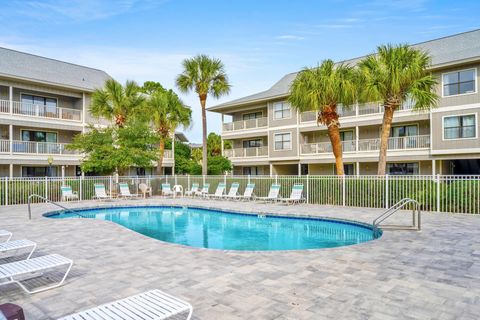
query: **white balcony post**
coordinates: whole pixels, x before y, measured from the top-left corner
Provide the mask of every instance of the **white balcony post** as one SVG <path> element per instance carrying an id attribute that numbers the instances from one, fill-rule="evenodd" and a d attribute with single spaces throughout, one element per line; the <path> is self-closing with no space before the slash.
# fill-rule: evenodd
<path id="1" fill-rule="evenodd" d="M 221 139 L 221 155 L 224 156 L 224 141 L 222 136 Z M 223 115 L 222 116 L 223 118 Z"/>
<path id="2" fill-rule="evenodd" d="M 13 154 L 13 125 L 10 124 L 9 127 L 9 148 L 10 154 Z"/>
<path id="3" fill-rule="evenodd" d="M 13 87 L 11 86 L 9 86 L 9 110 L 10 114 L 13 114 Z"/>
<path id="4" fill-rule="evenodd" d="M 63 108 L 58 108 L 58 117 L 59 119 L 63 119 Z"/>
<path id="5" fill-rule="evenodd" d="M 222 134 L 223 133 L 225 126 L 224 119 L 224 115 L 222 112 L 221 117 L 222 130 Z M 223 154 L 223 149 L 222 151 L 222 156 Z"/>
<path id="6" fill-rule="evenodd" d="M 35 116 L 37 116 L 38 118 L 39 114 L 39 105 L 37 104 L 34 105 L 35 109 Z"/>
<path id="7" fill-rule="evenodd" d="M 360 174 L 360 163 L 358 162 L 356 162 L 356 176 L 359 176 Z"/>
<path id="8" fill-rule="evenodd" d="M 35 142 L 35 151 L 36 149 L 35 153 L 38 154 L 39 152 L 39 143 L 37 142 Z"/>
<path id="9" fill-rule="evenodd" d="M 355 128 L 355 151 L 359 152 L 359 128 L 357 125 Z M 357 110 L 358 112 L 358 109 Z"/>

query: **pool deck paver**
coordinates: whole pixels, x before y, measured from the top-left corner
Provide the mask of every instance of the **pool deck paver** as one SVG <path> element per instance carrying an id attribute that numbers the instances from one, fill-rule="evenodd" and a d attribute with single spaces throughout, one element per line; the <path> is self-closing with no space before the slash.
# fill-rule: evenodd
<path id="1" fill-rule="evenodd" d="M 59 253 L 74 260 L 74 268 L 62 287 L 29 296 L 15 285 L 0 286 L 0 302 L 15 302 L 25 309 L 27 319 L 53 319 L 144 291 L 156 288 L 189 301 L 194 307 L 194 319 L 446 319 L 478 319 L 480 314 L 480 216 L 427 213 L 422 216 L 422 231 L 385 231 L 381 239 L 352 246 L 326 249 L 299 251 L 247 252 L 200 249 L 162 242 L 142 235 L 110 222 L 91 219 L 50 219 L 42 217 L 42 213 L 55 210 L 52 205 L 38 204 L 33 207 L 33 220 L 28 222 L 26 206 L 0 207 L 0 227 L 14 232 L 14 239 L 28 238 L 39 243 L 35 256 L 51 253 Z M 67 203 L 71 207 L 83 207 L 117 205 L 184 205 L 208 207 L 259 213 L 278 213 L 341 218 L 369 223 L 384 210 L 373 209 L 307 205 L 287 206 L 282 205 L 190 199 L 153 199 L 131 201 Z M 411 216 L 403 215 L 393 219 L 407 221 Z"/>

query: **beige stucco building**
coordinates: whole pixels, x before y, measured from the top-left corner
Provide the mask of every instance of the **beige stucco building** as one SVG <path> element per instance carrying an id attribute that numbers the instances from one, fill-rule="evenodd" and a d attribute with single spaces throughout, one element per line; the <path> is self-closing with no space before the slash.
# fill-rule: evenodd
<path id="1" fill-rule="evenodd" d="M 437 91 L 440 98 L 438 107 L 428 112 L 417 112 L 412 109 L 414 104 L 410 101 L 401 106 L 395 113 L 393 127 L 389 141 L 387 170 L 391 174 L 480 174 L 480 140 L 479 135 L 480 93 L 478 89 L 480 61 L 480 29 L 413 45 L 430 53 L 432 57 L 431 70 L 438 81 Z M 223 122 L 222 138 L 233 142 L 233 149 L 224 150 L 224 154 L 233 162 L 235 174 L 335 174 L 334 159 L 325 126 L 317 126 L 315 112 L 297 112 L 286 102 L 290 85 L 297 73 L 286 75 L 266 91 L 211 107 L 209 111 L 221 113 Z M 379 132 L 382 121 L 382 107 L 376 103 L 354 105 L 351 109 L 340 109 L 341 132 L 343 143 L 345 170 L 347 174 L 377 174 Z M 360 58 L 344 61 L 348 64 L 355 64 Z"/>

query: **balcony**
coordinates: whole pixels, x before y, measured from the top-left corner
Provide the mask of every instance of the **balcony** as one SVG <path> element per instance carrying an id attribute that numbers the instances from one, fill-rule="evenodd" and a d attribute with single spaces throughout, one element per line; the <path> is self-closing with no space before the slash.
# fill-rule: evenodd
<path id="1" fill-rule="evenodd" d="M 365 104 L 358 104 L 349 109 L 344 109 L 340 107 L 337 112 L 340 117 L 347 117 L 359 115 L 383 114 L 383 107 L 381 103 L 367 103 Z M 300 114 L 300 122 L 311 122 L 317 120 L 317 111 L 307 111 Z M 400 106 L 396 111 L 410 110 L 414 108 L 414 103 L 412 100 L 408 100 Z"/>
<path id="2" fill-rule="evenodd" d="M 61 143 L 39 142 L 12 140 L 14 141 L 6 140 L 0 140 L 0 153 L 27 154 L 56 154 L 60 155 L 64 154 L 67 155 L 80 154 L 75 150 L 69 150 L 65 147 L 69 144 Z"/>
<path id="3" fill-rule="evenodd" d="M 164 159 L 173 159 L 172 152 L 173 151 L 168 149 L 164 150 Z"/>
<path id="4" fill-rule="evenodd" d="M 428 149 L 430 146 L 430 135 L 421 135 L 417 136 L 395 137 L 388 138 L 388 150 L 401 150 L 424 149 Z M 312 154 L 332 153 L 332 147 L 330 142 L 322 142 L 320 143 L 309 143 L 301 145 L 301 153 L 305 155 Z M 380 138 L 374 139 L 362 139 L 358 140 L 358 152 L 378 151 L 380 148 Z M 355 140 L 350 140 L 346 141 L 342 141 L 342 147 L 344 152 L 355 152 L 357 149 L 357 145 Z"/>
<path id="5" fill-rule="evenodd" d="M 261 146 L 263 147 L 247 148 L 240 148 L 228 149 L 224 150 L 224 156 L 228 158 L 241 158 L 260 157 L 264 157 L 268 156 L 268 146 Z"/>
<path id="6" fill-rule="evenodd" d="M 262 117 L 260 118 L 245 120 L 236 121 L 228 123 L 224 123 L 223 126 L 223 132 L 230 132 L 239 130 L 252 129 L 258 128 L 267 127 L 267 117 Z"/>
<path id="7" fill-rule="evenodd" d="M 59 107 L 55 107 L 43 105 L 23 103 L 19 101 L 12 101 L 12 105 L 10 106 L 10 100 L 0 100 L 0 113 L 11 113 L 11 114 L 28 116 L 46 118 L 80 122 L 82 121 L 82 110 Z"/>

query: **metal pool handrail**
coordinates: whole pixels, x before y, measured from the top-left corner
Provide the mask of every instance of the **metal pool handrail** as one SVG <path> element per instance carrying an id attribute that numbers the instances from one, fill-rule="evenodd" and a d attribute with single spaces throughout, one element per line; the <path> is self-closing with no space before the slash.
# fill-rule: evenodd
<path id="1" fill-rule="evenodd" d="M 74 212 L 76 211 L 71 209 L 57 203 L 37 194 L 30 194 L 28 198 L 28 210 L 29 220 L 31 220 L 31 199 L 35 197 L 43 200 L 47 203 L 50 203 L 59 207 L 67 211 Z"/>
<path id="2" fill-rule="evenodd" d="M 421 228 L 421 216 L 420 203 L 414 199 L 408 198 L 404 198 L 392 206 L 379 216 L 373 221 L 372 226 L 374 237 L 378 236 L 378 228 L 379 224 L 409 204 L 413 203 L 415 207 L 412 211 L 412 225 L 408 226 L 386 225 L 382 226 L 383 228 L 396 229 L 404 229 L 415 230 L 419 231 Z"/>

